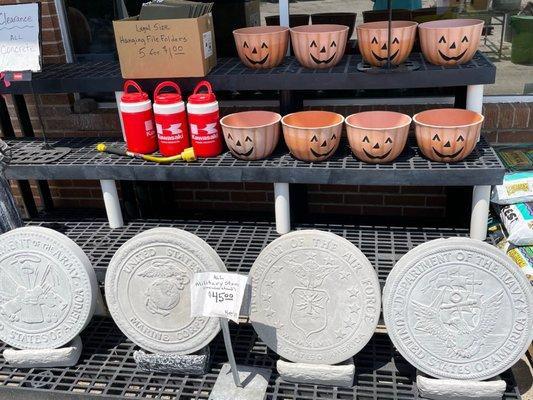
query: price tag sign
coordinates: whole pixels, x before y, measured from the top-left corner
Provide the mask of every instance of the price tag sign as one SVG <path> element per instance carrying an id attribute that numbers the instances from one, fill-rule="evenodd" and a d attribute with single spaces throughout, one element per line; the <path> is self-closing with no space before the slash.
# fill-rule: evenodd
<path id="1" fill-rule="evenodd" d="M 39 7 L 37 3 L 30 3 L 28 4 L 6 5 L 0 6 L 0 71 L 22 71 L 29 70 L 36 72 L 41 71 L 40 59 L 41 53 L 40 44 Z"/>
<path id="2" fill-rule="evenodd" d="M 191 284 L 191 316 L 221 317 L 230 319 L 238 323 L 239 314 L 247 282 L 247 276 L 234 273 L 204 272 L 194 274 Z"/>

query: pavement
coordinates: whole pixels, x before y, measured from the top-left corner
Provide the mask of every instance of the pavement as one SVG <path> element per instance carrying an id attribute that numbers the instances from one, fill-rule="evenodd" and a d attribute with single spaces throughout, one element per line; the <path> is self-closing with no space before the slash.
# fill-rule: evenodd
<path id="1" fill-rule="evenodd" d="M 486 42 L 482 37 L 482 42 L 480 48 L 497 67 L 496 84 L 485 86 L 485 95 L 523 95 L 525 84 L 529 83 L 533 84 L 533 65 L 519 65 L 511 63 L 510 59 L 511 51 L 511 43 L 503 41 L 501 58 L 497 52 L 501 43 L 502 21 L 502 16 L 498 16 L 499 22 L 493 17 L 493 24 L 499 24 L 494 26 L 494 30 L 491 35 L 486 38 Z M 357 12 L 356 24 L 363 23 L 362 11 L 372 9 L 372 0 L 299 0 L 290 3 L 290 13 L 305 13 L 310 14 L 322 12 Z M 261 16 L 263 17 L 270 15 L 278 14 L 278 3 L 261 2 Z M 438 2 L 449 0 L 423 0 L 422 3 L 424 7 L 434 6 Z M 523 0 L 524 5 L 529 0 Z"/>

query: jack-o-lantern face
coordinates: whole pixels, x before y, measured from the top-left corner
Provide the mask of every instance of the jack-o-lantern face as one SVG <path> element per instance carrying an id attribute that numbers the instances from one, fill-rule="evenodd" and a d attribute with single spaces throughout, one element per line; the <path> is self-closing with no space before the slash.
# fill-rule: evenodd
<path id="1" fill-rule="evenodd" d="M 369 163 L 387 163 L 392 161 L 400 155 L 405 145 L 407 139 L 411 118 L 407 115 L 395 112 L 387 111 L 367 111 L 350 115 L 346 119 L 346 125 L 348 138 L 351 149 L 355 156 L 362 161 Z"/>
<path id="2" fill-rule="evenodd" d="M 242 141 L 241 138 L 234 138 L 229 132 L 226 136 L 226 142 L 232 153 L 244 158 L 248 157 L 253 153 L 254 149 L 254 145 L 252 140 L 247 134 Z"/>
<path id="3" fill-rule="evenodd" d="M 288 47 L 289 31 L 287 27 L 275 26 L 261 26 L 259 27 L 250 27 L 238 29 L 233 32 L 236 46 L 238 54 L 241 60 L 246 66 L 257 69 L 264 68 L 271 68 L 280 64 L 285 56 Z"/>
<path id="4" fill-rule="evenodd" d="M 386 63 L 389 52 L 389 36 L 388 21 L 379 21 L 360 24 L 357 28 L 358 44 L 364 60 L 374 66 L 381 66 Z M 410 21 L 392 21 L 391 26 L 390 51 L 390 63 L 397 65 L 405 61 L 411 52 L 415 39 L 417 23 Z"/>
<path id="5" fill-rule="evenodd" d="M 434 161 L 446 163 L 460 161 L 469 155 L 475 147 L 479 137 L 483 118 L 481 114 L 469 110 L 459 109 L 435 109 L 421 112 L 413 117 L 415 124 L 415 132 L 419 148 L 426 157 Z"/>
<path id="6" fill-rule="evenodd" d="M 452 133 L 446 133 L 441 131 L 439 136 L 439 132 L 436 132 L 432 137 L 432 149 L 436 156 L 443 159 L 454 159 L 460 156 L 464 149 L 464 140 L 465 142 L 464 134 L 459 131 L 458 132 L 452 131 Z"/>
<path id="7" fill-rule="evenodd" d="M 253 65 L 262 65 L 266 63 L 269 57 L 268 46 L 265 42 L 261 42 L 260 47 L 259 44 L 255 45 L 251 48 L 247 41 L 243 41 L 243 53 L 247 60 Z"/>
<path id="8" fill-rule="evenodd" d="M 454 61 L 459 62 L 467 52 L 469 48 L 469 41 L 468 36 L 464 35 L 458 44 L 456 40 L 447 41 L 445 35 L 441 35 L 441 36 L 438 42 L 438 52 L 441 58 L 446 62 Z"/>
<path id="9" fill-rule="evenodd" d="M 313 156 L 320 160 L 329 157 L 336 148 L 338 143 L 337 140 L 337 134 L 333 132 L 329 139 L 323 135 L 314 134 L 310 140 L 310 144 L 309 149 Z M 320 135 L 320 140 L 318 139 Z"/>
<path id="10" fill-rule="evenodd" d="M 347 40 L 348 27 L 341 25 L 315 24 L 313 25 L 305 25 L 291 28 L 291 36 L 293 49 L 296 57 L 301 64 L 306 67 L 316 69 L 333 67 L 339 62 L 344 54 Z"/>
<path id="11" fill-rule="evenodd" d="M 374 36 L 371 42 L 371 50 L 372 54 L 378 61 L 383 62 L 387 60 L 388 49 L 387 42 L 382 44 L 378 42 L 377 38 Z M 392 62 L 399 53 L 399 39 L 395 36 L 391 42 L 390 62 Z"/>
<path id="12" fill-rule="evenodd" d="M 392 151 L 393 145 L 393 139 L 388 135 L 384 142 L 374 141 L 371 142 L 368 136 L 366 134 L 362 141 L 362 149 L 366 156 L 372 160 L 382 160 L 388 157 Z"/>
<path id="13" fill-rule="evenodd" d="M 286 143 L 292 155 L 299 160 L 315 162 L 323 161 L 331 157 L 339 146 L 344 118 L 339 114 L 327 111 L 317 110 L 303 111 L 287 115 L 282 120 L 283 132 Z"/>
<path id="14" fill-rule="evenodd" d="M 427 22 L 419 25 L 419 32 L 421 49 L 424 55 L 431 63 L 439 65 L 453 65 L 466 63 L 471 60 L 479 45 L 482 31 L 485 21 L 473 19 L 452 19 L 450 20 L 442 20 Z"/>
<path id="15" fill-rule="evenodd" d="M 326 65 L 332 62 L 335 57 L 337 53 L 337 44 L 334 40 L 329 43 L 323 44 L 321 43 L 317 44 L 316 40 L 312 40 L 310 44 L 310 50 L 309 54 L 312 60 L 318 65 L 322 64 Z M 330 47 L 328 52 L 327 47 Z M 322 58 L 326 56 L 328 58 Z"/>

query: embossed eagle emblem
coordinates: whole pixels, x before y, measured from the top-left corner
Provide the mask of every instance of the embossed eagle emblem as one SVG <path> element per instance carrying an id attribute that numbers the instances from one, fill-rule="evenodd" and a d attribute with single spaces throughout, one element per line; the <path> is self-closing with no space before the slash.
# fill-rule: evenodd
<path id="1" fill-rule="evenodd" d="M 436 294 L 430 304 L 424 304 L 411 300 L 416 322 L 414 329 L 428 334 L 440 340 L 446 347 L 449 356 L 455 355 L 468 360 L 478 353 L 486 338 L 492 334 L 501 312 L 504 293 L 503 290 L 498 291 L 485 300 L 483 294 L 476 293 L 474 287 L 483 283 L 474 279 L 474 274 L 466 275 L 460 275 L 457 271 L 438 275 L 430 280 L 434 286 Z"/>

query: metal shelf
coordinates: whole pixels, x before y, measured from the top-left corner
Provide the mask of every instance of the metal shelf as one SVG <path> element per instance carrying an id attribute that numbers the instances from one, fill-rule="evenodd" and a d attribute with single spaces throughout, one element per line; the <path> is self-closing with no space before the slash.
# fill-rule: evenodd
<path id="1" fill-rule="evenodd" d="M 361 55 L 346 55 L 337 66 L 329 69 L 315 70 L 301 67 L 294 57 L 287 57 L 281 65 L 275 68 L 262 70 L 255 70 L 245 67 L 238 58 L 220 58 L 217 65 L 206 77 L 213 85 L 216 90 L 336 90 L 443 87 L 490 84 L 495 82 L 496 68 L 482 53 L 477 52 L 471 62 L 462 65 L 451 67 L 438 66 L 427 63 L 421 53 L 412 53 L 408 59 L 419 64 L 420 68 L 412 72 L 372 73 L 359 72 L 356 67 L 362 60 Z M 115 91 L 122 90 L 123 82 L 118 61 L 44 65 L 42 72 L 33 75 L 33 90 L 37 93 L 57 93 Z M 0 93 L 22 94 L 32 92 L 31 82 L 13 82 L 9 88 L 1 86 Z M 179 82 L 183 90 L 191 90 L 200 78 L 174 79 Z M 152 89 L 160 79 L 138 79 L 145 90 Z"/>
<path id="2" fill-rule="evenodd" d="M 140 232 L 156 227 L 167 226 L 180 228 L 199 236 L 211 245 L 221 257 L 229 271 L 247 274 L 256 258 L 264 247 L 279 236 L 276 232 L 275 223 L 263 222 L 209 221 L 187 220 L 134 220 L 117 229 L 110 229 L 106 218 L 96 218 L 92 216 L 80 217 L 79 212 L 74 211 L 69 214 L 33 219 L 26 224 L 49 227 L 65 234 L 82 247 L 94 266 L 99 282 L 103 283 L 108 264 L 114 254 L 122 244 Z M 457 236 L 469 236 L 466 229 L 375 226 L 338 225 L 333 224 L 299 224 L 293 229 L 316 229 L 330 231 L 347 239 L 358 247 L 368 258 L 376 270 L 382 287 L 390 271 L 400 257 L 418 245 L 437 238 Z"/>
<path id="3" fill-rule="evenodd" d="M 82 334 L 83 352 L 76 366 L 64 368 L 36 369 L 16 369 L 7 365 L 0 355 L 0 397 L 16 400 L 68 399 L 106 399 L 147 398 L 191 400 L 208 399 L 222 364 L 227 361 L 222 335 L 218 335 L 210 345 L 213 362 L 210 372 L 203 376 L 192 376 L 176 374 L 150 373 L 137 370 L 132 356 L 136 346 L 124 337 L 111 319 L 96 317 Z M 260 341 L 250 325 L 231 325 L 231 333 L 237 363 L 273 369 L 265 400 L 313 400 L 324 399 L 399 400 L 418 399 L 415 378 L 416 370 L 405 361 L 393 347 L 387 335 L 376 334 L 364 349 L 355 356 L 356 374 L 353 388 L 342 388 L 303 384 L 294 384 L 281 381 L 274 367 L 278 356 Z M 521 399 L 512 372 L 508 371 L 501 375 L 508 385 L 503 400 Z M 2 344 L 0 351 L 5 350 Z"/>
<path id="4" fill-rule="evenodd" d="M 236 160 L 228 151 L 215 158 L 202 159 L 193 163 L 176 163 L 169 165 L 160 165 L 142 160 L 99 153 L 95 149 L 95 143 L 101 142 L 124 147 L 124 143 L 112 139 L 92 138 L 66 138 L 50 140 L 50 144 L 60 147 L 70 147 L 72 151 L 57 161 L 28 163 L 28 160 L 35 160 L 42 156 L 42 141 L 31 138 L 5 140 L 11 148 L 11 162 L 6 170 L 6 178 L 11 179 L 96 179 L 162 181 L 273 182 L 324 184 L 369 185 L 467 186 L 501 184 L 505 169 L 491 146 L 482 138 L 470 156 L 461 162 L 451 164 L 432 162 L 421 155 L 414 141 L 410 140 L 400 157 L 393 163 L 381 165 L 368 164 L 358 161 L 351 153 L 346 142 L 342 143 L 335 155 L 328 161 L 317 163 L 309 163 L 295 160 L 282 145 L 267 160 L 253 161 Z"/>

